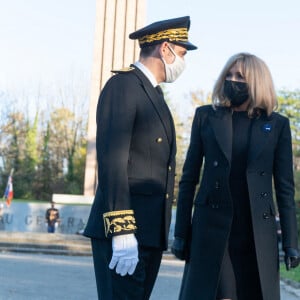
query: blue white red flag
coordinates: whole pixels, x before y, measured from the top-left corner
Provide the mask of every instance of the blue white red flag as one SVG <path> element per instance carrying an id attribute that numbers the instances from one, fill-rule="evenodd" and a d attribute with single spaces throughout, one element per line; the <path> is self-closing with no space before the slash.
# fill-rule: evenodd
<path id="1" fill-rule="evenodd" d="M 13 189 L 12 176 L 10 175 L 8 179 L 8 181 L 5 191 L 4 196 L 5 202 L 6 200 L 6 205 L 9 207 L 13 198 Z"/>

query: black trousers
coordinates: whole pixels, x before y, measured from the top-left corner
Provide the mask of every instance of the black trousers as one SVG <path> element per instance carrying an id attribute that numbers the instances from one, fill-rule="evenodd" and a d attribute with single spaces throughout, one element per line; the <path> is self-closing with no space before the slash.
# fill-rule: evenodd
<path id="1" fill-rule="evenodd" d="M 133 275 L 120 276 L 114 270 L 110 270 L 108 266 L 112 256 L 112 249 L 111 240 L 105 240 L 93 239 L 91 240 L 97 289 L 99 300 L 149 300 L 159 269 L 162 257 L 162 250 L 150 247 L 139 246 L 139 262 Z"/>

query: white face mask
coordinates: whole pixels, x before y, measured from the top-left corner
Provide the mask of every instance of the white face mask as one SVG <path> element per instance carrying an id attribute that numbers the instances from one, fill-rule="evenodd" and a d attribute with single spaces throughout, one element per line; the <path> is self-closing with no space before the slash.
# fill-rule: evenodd
<path id="1" fill-rule="evenodd" d="M 165 59 L 162 56 L 162 60 L 164 64 L 165 68 L 165 76 L 166 74 L 165 82 L 168 83 L 174 82 L 180 75 L 183 71 L 185 67 L 185 63 L 184 59 L 178 56 L 170 46 L 168 46 L 168 47 L 175 57 L 174 61 L 170 64 L 166 63 Z"/>

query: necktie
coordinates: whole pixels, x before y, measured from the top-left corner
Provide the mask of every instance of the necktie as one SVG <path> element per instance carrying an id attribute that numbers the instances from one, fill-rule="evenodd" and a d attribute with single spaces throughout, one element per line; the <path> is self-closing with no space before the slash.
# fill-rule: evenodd
<path id="1" fill-rule="evenodd" d="M 174 125 L 172 116 L 168 106 L 165 101 L 163 91 L 162 89 L 158 84 L 155 88 L 158 94 L 161 101 L 162 106 L 161 107 L 165 113 L 169 116 L 169 122 L 166 118 L 165 123 L 167 127 L 167 131 L 168 139 L 171 146 L 173 138 L 173 133 L 174 129 L 172 129 L 172 127 L 174 128 Z M 169 124 L 169 125 L 166 124 L 170 123 Z"/>
<path id="2" fill-rule="evenodd" d="M 158 84 L 155 88 L 159 95 L 162 96 L 163 96 L 163 92 L 160 86 Z"/>

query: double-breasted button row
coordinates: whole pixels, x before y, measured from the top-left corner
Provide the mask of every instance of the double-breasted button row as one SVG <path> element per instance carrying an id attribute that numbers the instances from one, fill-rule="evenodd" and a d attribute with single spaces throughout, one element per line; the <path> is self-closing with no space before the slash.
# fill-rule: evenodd
<path id="1" fill-rule="evenodd" d="M 160 143 L 164 140 L 160 137 L 159 137 L 155 139 L 157 140 L 155 141 L 158 143 Z"/>
<path id="2" fill-rule="evenodd" d="M 213 204 L 212 203 L 211 208 L 216 209 L 220 208 L 219 207 L 219 205 L 217 204 Z"/>
<path id="3" fill-rule="evenodd" d="M 266 212 L 264 212 L 263 215 L 263 219 L 269 219 L 270 218 L 270 214 Z M 260 196 L 261 194 L 261 198 L 262 196 L 264 198 L 268 196 L 268 193 L 266 192 L 261 192 Z"/>
<path id="4" fill-rule="evenodd" d="M 217 180 L 215 183 L 215 189 L 220 189 L 220 182 Z M 215 160 L 214 162 L 213 160 L 213 165 L 214 167 L 218 167 L 219 164 L 217 160 Z M 212 208 L 217 208 L 219 207 L 217 205 L 213 205 L 216 206 L 218 207 L 214 207 L 212 205 Z"/>
<path id="5" fill-rule="evenodd" d="M 214 209 L 218 209 L 219 208 L 219 204 L 215 203 L 214 203 L 212 199 L 209 199 L 208 202 L 209 206 Z"/>
<path id="6" fill-rule="evenodd" d="M 269 219 L 270 217 L 270 215 L 268 213 L 264 212 L 263 215 L 264 220 L 265 219 Z"/>

